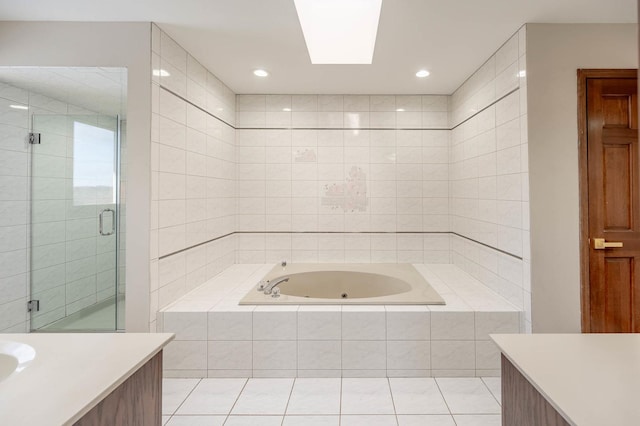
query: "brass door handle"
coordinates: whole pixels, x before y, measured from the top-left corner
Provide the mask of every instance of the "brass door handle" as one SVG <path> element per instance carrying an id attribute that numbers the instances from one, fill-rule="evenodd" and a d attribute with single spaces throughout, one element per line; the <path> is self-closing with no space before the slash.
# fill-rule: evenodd
<path id="1" fill-rule="evenodd" d="M 608 248 L 622 248 L 623 246 L 623 242 L 606 242 L 604 238 L 595 238 L 593 239 L 594 243 L 594 249 L 600 250 Z"/>

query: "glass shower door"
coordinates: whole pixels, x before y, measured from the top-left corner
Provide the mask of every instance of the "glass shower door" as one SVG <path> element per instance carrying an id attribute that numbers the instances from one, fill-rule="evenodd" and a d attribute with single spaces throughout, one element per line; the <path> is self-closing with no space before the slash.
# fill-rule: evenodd
<path id="1" fill-rule="evenodd" d="M 33 114 L 32 132 L 40 135 L 40 143 L 32 145 L 31 158 L 31 298 L 31 329 L 42 331 L 113 331 L 117 329 L 118 303 L 118 274 L 119 124 L 118 117 L 95 115 L 43 115 Z"/>

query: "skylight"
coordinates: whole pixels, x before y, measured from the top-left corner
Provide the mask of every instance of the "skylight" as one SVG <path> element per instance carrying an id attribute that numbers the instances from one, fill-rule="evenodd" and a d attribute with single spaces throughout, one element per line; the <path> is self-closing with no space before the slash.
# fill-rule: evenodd
<path id="1" fill-rule="evenodd" d="M 294 0 L 309 54 L 312 64 L 371 64 L 373 57 L 381 8 L 382 0 Z"/>

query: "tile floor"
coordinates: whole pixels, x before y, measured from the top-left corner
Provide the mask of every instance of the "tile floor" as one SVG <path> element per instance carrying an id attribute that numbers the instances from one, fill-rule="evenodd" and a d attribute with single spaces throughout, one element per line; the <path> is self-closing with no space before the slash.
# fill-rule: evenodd
<path id="1" fill-rule="evenodd" d="M 497 426 L 501 425 L 500 410 L 500 378 L 312 378 L 278 379 L 257 378 L 243 379 L 206 379 L 165 379 L 163 386 L 163 424 L 169 426 L 322 426 Z"/>

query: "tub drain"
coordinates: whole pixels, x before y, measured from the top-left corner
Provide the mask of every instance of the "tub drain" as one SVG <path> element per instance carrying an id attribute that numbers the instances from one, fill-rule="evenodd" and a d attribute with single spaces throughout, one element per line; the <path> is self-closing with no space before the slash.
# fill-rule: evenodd
<path id="1" fill-rule="evenodd" d="M 342 293 L 341 296 L 341 298 L 347 298 L 348 296 L 348 294 L 346 293 Z"/>

